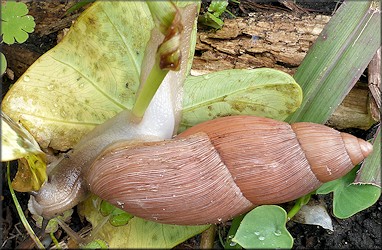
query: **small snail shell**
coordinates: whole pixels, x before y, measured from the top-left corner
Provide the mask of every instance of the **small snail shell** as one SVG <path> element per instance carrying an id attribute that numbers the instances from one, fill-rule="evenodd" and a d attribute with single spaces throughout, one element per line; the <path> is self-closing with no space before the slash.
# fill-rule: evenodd
<path id="1" fill-rule="evenodd" d="M 228 220 L 235 216 L 245 212 L 257 205 L 266 204 L 275 204 L 293 200 L 314 190 L 323 183 L 343 176 L 372 151 L 372 145 L 349 134 L 345 134 L 325 126 L 311 123 L 296 123 L 291 125 L 275 120 L 250 116 L 231 116 L 202 123 L 187 130 L 171 140 L 156 142 L 119 142 L 108 146 L 94 162 L 85 176 L 90 191 L 104 199 L 139 217 L 164 223 L 186 225 L 213 223 Z"/>

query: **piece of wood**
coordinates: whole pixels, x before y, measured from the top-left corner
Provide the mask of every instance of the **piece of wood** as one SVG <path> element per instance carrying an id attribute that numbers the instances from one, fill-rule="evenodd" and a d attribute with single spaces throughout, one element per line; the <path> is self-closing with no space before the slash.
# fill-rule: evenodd
<path id="1" fill-rule="evenodd" d="M 228 19 L 224 20 L 224 25 L 221 30 L 199 31 L 197 39 L 196 50 L 193 66 L 193 70 L 204 70 L 213 71 L 236 68 L 254 68 L 267 67 L 279 69 L 288 73 L 293 74 L 311 46 L 314 42 L 326 23 L 330 20 L 329 16 L 310 14 L 296 14 L 284 12 L 268 13 L 270 12 L 258 13 L 250 13 L 248 18 L 242 18 Z"/>
<path id="2" fill-rule="evenodd" d="M 370 90 L 370 96 L 371 100 L 370 103 L 370 107 L 372 115 L 375 120 L 380 120 L 381 100 L 381 46 L 377 51 L 370 63 L 368 69 L 368 86 Z"/>
<path id="3" fill-rule="evenodd" d="M 370 105 L 369 90 L 365 84 L 356 84 L 353 88 L 348 94 L 340 105 L 335 111 L 327 122 L 327 125 L 334 127 L 338 129 L 355 128 L 366 130 L 370 128 L 376 121 L 371 114 Z"/>
<path id="4" fill-rule="evenodd" d="M 237 68 L 243 68 L 248 69 L 266 67 L 281 70 L 292 75 L 300 64 L 307 52 L 331 17 L 312 14 L 305 14 L 257 12 L 250 14 L 248 18 L 239 18 L 226 20 L 223 29 L 216 31 L 199 31 L 197 39 L 196 52 L 191 74 L 198 75 L 221 70 Z M 352 128 L 369 129 L 379 118 L 371 116 L 369 90 L 365 86 L 357 85 L 348 95 L 332 115 L 327 124 L 338 129 Z"/>
<path id="5" fill-rule="evenodd" d="M 30 15 L 34 17 L 36 25 L 34 32 L 39 36 L 44 36 L 61 30 L 64 28 L 69 27 L 72 23 L 72 21 L 76 20 L 80 13 L 72 13 L 66 15 L 66 11 L 72 6 L 79 1 L 74 0 L 54 1 L 42 1 L 24 0 L 19 1 L 24 2 L 27 6 L 29 11 L 28 15 Z"/>

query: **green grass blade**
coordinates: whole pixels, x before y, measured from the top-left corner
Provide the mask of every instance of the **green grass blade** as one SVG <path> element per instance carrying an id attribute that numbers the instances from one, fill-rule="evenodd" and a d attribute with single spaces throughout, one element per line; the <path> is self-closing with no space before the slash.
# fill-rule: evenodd
<path id="1" fill-rule="evenodd" d="M 20 219 L 24 226 L 26 230 L 32 239 L 35 243 L 37 248 L 41 249 L 45 249 L 43 245 L 39 239 L 36 235 L 31 227 L 28 222 L 18 201 L 15 193 L 12 187 L 10 177 L 10 170 L 9 161 L 7 164 L 7 178 L 9 189 L 17 211 L 19 215 Z"/>
<path id="2" fill-rule="evenodd" d="M 361 166 L 361 168 L 357 175 L 356 179 L 355 179 L 354 183 L 359 184 L 370 184 L 375 185 L 379 187 L 381 187 L 381 138 L 380 127 L 379 127 L 375 136 L 374 142 L 373 145 L 373 151 L 371 155 L 365 159 L 365 160 Z"/>
<path id="3" fill-rule="evenodd" d="M 380 12 L 374 1 L 345 1 L 323 30 L 299 67 L 294 77 L 303 89 L 304 99 L 300 108 L 286 120 L 290 122 L 303 121 L 307 121 L 319 123 L 324 123 L 334 111 L 344 98 L 361 75 L 365 69 L 380 45 L 380 24 Z"/>
<path id="4" fill-rule="evenodd" d="M 138 96 L 136 101 L 133 107 L 132 112 L 136 117 L 142 118 L 145 112 L 156 92 L 168 72 L 168 70 L 164 70 L 160 69 L 159 64 L 159 60 L 156 60 L 154 65 L 150 73 L 142 90 Z"/>
<path id="5" fill-rule="evenodd" d="M 96 1 L 94 0 L 80 0 L 80 1 L 74 4 L 65 12 L 65 16 L 68 15 L 73 12 L 90 3 L 92 3 Z"/>

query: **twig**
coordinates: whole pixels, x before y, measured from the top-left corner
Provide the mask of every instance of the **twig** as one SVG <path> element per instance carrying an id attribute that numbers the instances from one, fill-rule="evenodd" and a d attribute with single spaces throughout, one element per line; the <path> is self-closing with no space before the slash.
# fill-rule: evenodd
<path id="1" fill-rule="evenodd" d="M 214 224 L 212 224 L 209 228 L 205 230 L 202 234 L 200 245 L 200 249 L 212 249 L 214 245 L 214 241 L 216 233 L 216 225 Z"/>

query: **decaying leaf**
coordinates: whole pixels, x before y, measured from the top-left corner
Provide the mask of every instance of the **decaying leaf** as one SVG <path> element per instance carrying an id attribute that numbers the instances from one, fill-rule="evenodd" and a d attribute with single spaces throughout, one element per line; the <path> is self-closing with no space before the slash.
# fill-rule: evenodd
<path id="1" fill-rule="evenodd" d="M 1 116 L 1 161 L 9 161 L 19 159 L 19 166 L 18 171 L 12 183 L 12 187 L 19 192 L 37 191 L 47 179 L 45 155 L 41 150 L 37 143 L 29 132 L 19 124 L 15 122 L 4 113 L 2 111 Z"/>
<path id="2" fill-rule="evenodd" d="M 15 177 L 12 182 L 12 188 L 19 192 L 23 192 L 36 191 L 40 189 L 40 188 L 47 179 L 46 168 L 46 163 L 40 155 L 30 154 L 18 160 L 18 170 Z"/>
<path id="3" fill-rule="evenodd" d="M 324 203 L 320 201 L 310 200 L 308 204 L 302 206 L 298 213 L 293 217 L 293 220 L 303 224 L 318 225 L 326 229 L 333 231 L 333 227 L 331 218 L 326 209 L 326 207 Z"/>

